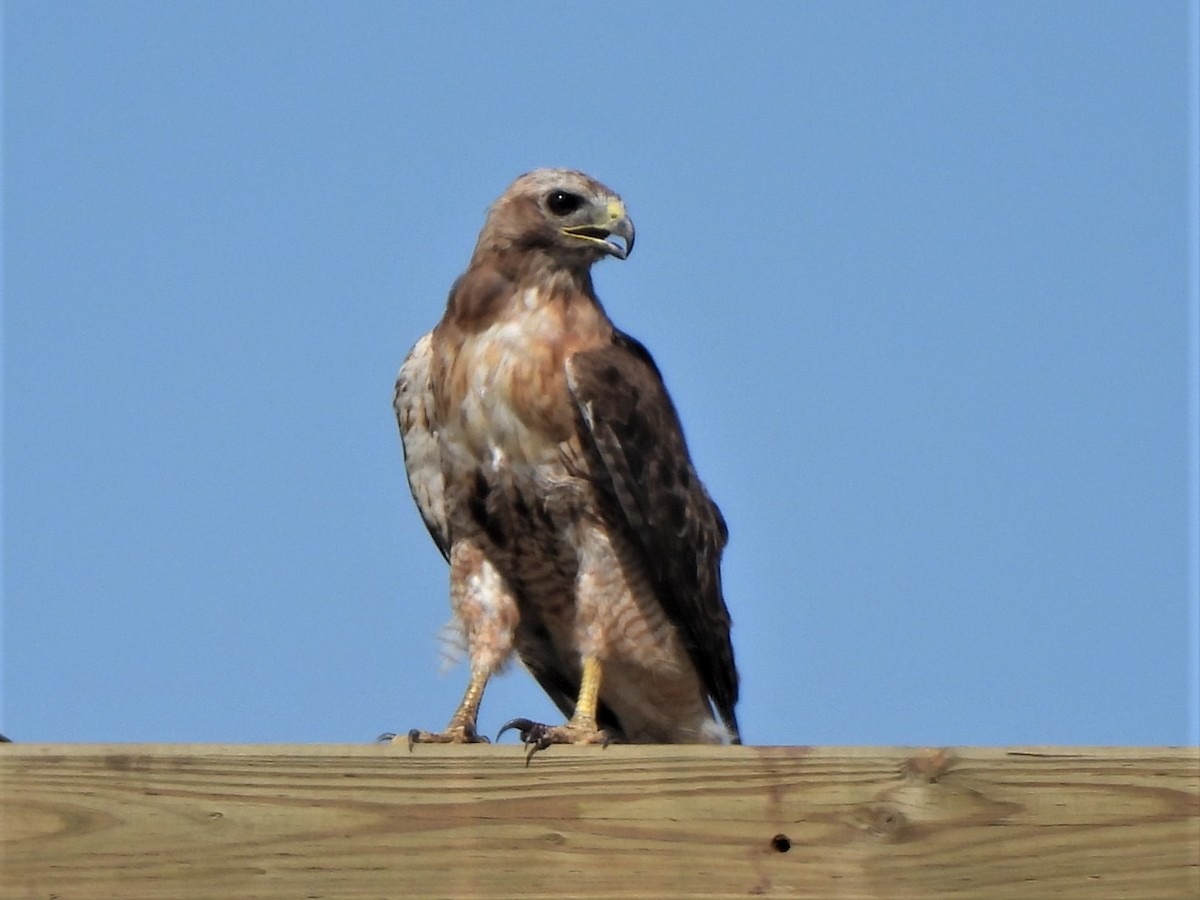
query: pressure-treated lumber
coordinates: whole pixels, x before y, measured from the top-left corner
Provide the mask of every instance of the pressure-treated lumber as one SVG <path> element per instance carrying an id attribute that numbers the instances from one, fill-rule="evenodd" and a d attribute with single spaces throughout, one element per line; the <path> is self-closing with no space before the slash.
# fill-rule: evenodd
<path id="1" fill-rule="evenodd" d="M 26 745 L 0 744 L 0 896 L 6 898 L 164 900 L 179 898 L 590 897 L 812 897 L 1179 898 L 1200 896 L 1200 752 L 1195 748 L 973 748 L 943 749 L 756 747 L 551 747 L 525 767 L 520 746 L 334 746 Z"/>

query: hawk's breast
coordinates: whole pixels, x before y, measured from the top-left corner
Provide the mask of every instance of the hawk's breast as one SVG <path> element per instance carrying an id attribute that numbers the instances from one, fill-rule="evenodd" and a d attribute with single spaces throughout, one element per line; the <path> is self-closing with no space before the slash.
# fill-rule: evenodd
<path id="1" fill-rule="evenodd" d="M 483 328 L 461 335 L 461 340 L 448 347 L 441 361 L 449 376 L 434 381 L 450 388 L 444 398 L 443 439 L 478 462 L 517 466 L 539 466 L 558 460 L 560 445 L 576 433 L 576 413 L 567 386 L 564 363 L 569 354 L 595 339 L 594 334 L 581 334 L 568 326 L 565 300 L 555 296 L 545 297 L 533 287 L 516 292 L 504 313 Z"/>

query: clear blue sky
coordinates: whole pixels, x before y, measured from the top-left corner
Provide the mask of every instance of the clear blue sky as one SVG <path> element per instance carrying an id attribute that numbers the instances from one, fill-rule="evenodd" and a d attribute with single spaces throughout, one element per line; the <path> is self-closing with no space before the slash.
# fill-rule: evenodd
<path id="1" fill-rule="evenodd" d="M 750 744 L 1173 744 L 1197 741 L 1196 242 L 1194 3 L 993 2 L 569 5 L 565 4 L 13 2 L 3 8 L 3 732 L 24 741 L 368 742 L 380 731 L 443 727 L 466 682 L 463 665 L 443 671 L 438 634 L 449 617 L 445 568 L 408 495 L 390 402 L 394 373 L 411 344 L 435 323 L 490 203 L 518 173 L 542 165 L 581 167 L 623 194 L 639 232 L 634 255 L 599 265 L 595 280 L 612 318 L 651 347 L 679 406 L 698 467 L 732 527 L 724 574 L 743 683 L 740 717 Z M 489 690 L 480 721 L 487 733 L 514 715 L 557 718 L 528 676 L 516 667 Z"/>

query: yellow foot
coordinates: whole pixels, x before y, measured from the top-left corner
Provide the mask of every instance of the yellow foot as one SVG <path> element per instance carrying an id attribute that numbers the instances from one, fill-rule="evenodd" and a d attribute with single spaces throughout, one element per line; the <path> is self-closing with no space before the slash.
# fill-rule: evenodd
<path id="1" fill-rule="evenodd" d="M 497 740 L 508 730 L 516 729 L 527 750 L 526 757 L 527 766 L 534 754 L 554 744 L 599 744 L 606 747 L 612 738 L 608 732 L 598 728 L 594 722 L 588 720 L 580 721 L 572 720 L 563 725 L 550 726 L 523 718 L 517 718 L 506 723 L 498 734 Z"/>
<path id="2" fill-rule="evenodd" d="M 405 736 L 390 732 L 379 735 L 378 741 L 396 744 L 406 742 L 410 751 L 416 743 L 491 743 L 486 736 L 479 735 L 474 725 L 470 723 L 452 723 L 444 732 L 428 732 L 418 729 L 411 729 Z"/>

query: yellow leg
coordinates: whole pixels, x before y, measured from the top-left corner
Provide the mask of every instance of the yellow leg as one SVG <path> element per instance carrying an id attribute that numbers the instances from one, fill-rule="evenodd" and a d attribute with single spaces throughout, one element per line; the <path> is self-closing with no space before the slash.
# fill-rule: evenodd
<path id="1" fill-rule="evenodd" d="M 501 730 L 500 735 L 510 729 L 517 729 L 527 749 L 526 765 L 535 753 L 556 743 L 571 744 L 608 744 L 610 735 L 598 727 L 596 719 L 602 673 L 602 665 L 596 656 L 586 656 L 583 661 L 580 687 L 574 712 L 569 721 L 563 725 L 549 726 L 524 718 L 510 720 Z"/>
<path id="2" fill-rule="evenodd" d="M 577 728 L 581 731 L 596 731 L 596 714 L 602 674 L 600 661 L 593 655 L 584 657 L 580 689 L 574 712 L 571 718 L 570 726 Z"/>
<path id="3" fill-rule="evenodd" d="M 432 733 L 416 729 L 410 730 L 404 738 L 398 735 L 393 735 L 389 738 L 394 744 L 406 739 L 410 750 L 417 743 L 487 743 L 488 739 L 479 735 L 477 731 L 477 716 L 489 675 L 483 670 L 473 670 L 469 683 L 462 700 L 452 717 L 445 731 Z"/>
<path id="4" fill-rule="evenodd" d="M 487 673 L 480 671 L 473 671 L 463 699 L 451 719 L 451 726 L 460 725 L 469 725 L 473 728 L 477 721 L 478 712 L 489 677 Z"/>

